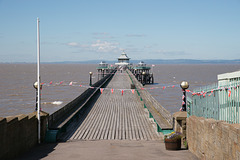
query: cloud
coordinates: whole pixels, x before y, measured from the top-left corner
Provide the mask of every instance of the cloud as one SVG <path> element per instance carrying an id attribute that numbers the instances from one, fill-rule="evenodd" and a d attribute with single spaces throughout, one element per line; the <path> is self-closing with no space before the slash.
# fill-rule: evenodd
<path id="1" fill-rule="evenodd" d="M 146 35 L 142 34 L 128 34 L 125 36 L 130 37 L 146 37 Z"/>
<path id="2" fill-rule="evenodd" d="M 118 47 L 119 43 L 113 42 L 111 42 L 98 40 L 89 44 L 81 44 L 77 42 L 71 42 L 64 44 L 71 47 L 75 47 L 85 51 L 97 52 L 101 52 L 105 53 L 110 52 L 119 52 L 120 50 L 119 45 Z"/>
<path id="3" fill-rule="evenodd" d="M 101 41 L 99 40 L 95 42 L 96 43 L 91 44 L 92 49 L 98 52 L 110 52 L 114 51 L 119 50 L 118 45 L 118 43 L 114 43 L 105 41 Z"/>
<path id="4" fill-rule="evenodd" d="M 69 42 L 71 43 L 67 43 L 66 45 L 74 47 L 76 47 L 81 46 L 76 42 Z"/>

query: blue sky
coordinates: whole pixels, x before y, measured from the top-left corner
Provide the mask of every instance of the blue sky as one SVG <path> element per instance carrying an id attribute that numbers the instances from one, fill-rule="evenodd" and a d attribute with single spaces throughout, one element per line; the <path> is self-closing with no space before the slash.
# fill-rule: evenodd
<path id="1" fill-rule="evenodd" d="M 40 17 L 41 59 L 42 62 L 75 61 L 92 60 L 115 60 L 121 53 L 124 49 L 131 59 L 228 59 L 240 59 L 240 0 L 174 0 L 123 0 L 119 1 L 107 0 L 4 0 L 0 0 L 0 62 L 36 62 L 36 29 L 37 17 Z"/>

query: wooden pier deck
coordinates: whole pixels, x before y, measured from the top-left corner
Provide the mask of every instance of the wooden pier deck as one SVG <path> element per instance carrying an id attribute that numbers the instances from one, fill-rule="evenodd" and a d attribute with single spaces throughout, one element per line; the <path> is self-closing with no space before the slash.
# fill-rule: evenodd
<path id="1" fill-rule="evenodd" d="M 71 140 L 110 140 L 156 140 L 161 138 L 153 127 L 154 123 L 149 120 L 147 111 L 143 109 L 144 107 L 136 93 L 132 94 L 131 90 L 125 90 L 122 96 L 121 89 L 130 89 L 131 80 L 126 72 L 121 73 L 117 72 L 112 79 L 95 103 L 90 111 L 84 120 L 78 122 L 63 136 L 62 140 L 66 141 Z M 115 89 L 112 94 L 111 89 Z"/>
<path id="2" fill-rule="evenodd" d="M 148 116 L 148 112 L 143 103 L 140 99 L 137 93 L 133 93 L 129 90 L 124 91 L 123 96 L 120 89 L 130 89 L 131 80 L 126 72 L 121 73 L 117 72 L 106 88 L 108 88 L 96 99 L 88 107 L 90 108 L 85 112 L 89 114 L 80 115 L 79 118 L 72 122 L 65 133 L 61 136 L 61 140 L 68 142 L 64 143 L 57 143 L 43 144 L 38 146 L 26 154 L 21 156 L 18 160 L 25 160 L 40 159 L 44 160 L 61 159 L 89 159 L 120 160 L 131 159 L 146 160 L 144 159 L 153 160 L 165 159 L 172 160 L 185 159 L 192 160 L 199 159 L 188 150 L 170 151 L 165 149 L 164 143 L 160 135 L 156 131 L 155 122 L 149 120 Z M 115 89 L 112 95 L 111 88 Z"/>

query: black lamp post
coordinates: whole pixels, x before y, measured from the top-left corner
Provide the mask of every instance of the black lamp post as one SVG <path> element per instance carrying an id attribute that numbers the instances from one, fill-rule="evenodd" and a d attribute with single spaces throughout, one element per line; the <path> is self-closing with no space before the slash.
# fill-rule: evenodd
<path id="1" fill-rule="evenodd" d="M 146 83 L 146 75 L 145 77 L 146 73 L 147 72 L 142 72 L 143 77 L 142 78 L 142 84 L 145 85 Z"/>
<path id="2" fill-rule="evenodd" d="M 183 100 L 182 107 L 182 111 L 186 111 L 186 90 L 189 86 L 188 82 L 184 81 L 182 81 L 180 85 L 181 89 L 182 87 L 183 93 Z"/>
<path id="3" fill-rule="evenodd" d="M 104 69 L 102 69 L 102 79 L 104 76 Z"/>
<path id="4" fill-rule="evenodd" d="M 35 110 L 37 111 L 38 106 L 37 108 L 38 98 L 38 82 L 35 82 L 33 85 L 33 86 L 36 90 L 36 109 Z M 40 84 L 40 89 L 42 89 L 42 84 Z M 39 96 L 39 98 L 40 98 L 40 97 Z"/>
<path id="5" fill-rule="evenodd" d="M 90 72 L 89 73 L 90 77 L 90 81 L 89 86 L 92 86 L 92 74 L 94 73 Z"/>

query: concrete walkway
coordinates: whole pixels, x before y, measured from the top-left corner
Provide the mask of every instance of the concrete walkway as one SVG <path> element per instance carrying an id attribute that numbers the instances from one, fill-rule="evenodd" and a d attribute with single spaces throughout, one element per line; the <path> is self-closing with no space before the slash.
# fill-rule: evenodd
<path id="1" fill-rule="evenodd" d="M 166 150 L 163 141 L 148 141 L 142 140 L 138 141 L 120 140 L 109 140 L 85 141 L 74 141 L 56 144 L 44 144 L 34 148 L 28 153 L 16 160 L 36 160 L 40 159 L 45 160 L 73 160 L 77 159 L 86 160 L 143 160 L 196 160 L 199 159 L 191 153 L 191 152 L 187 150 L 171 151 Z"/>

